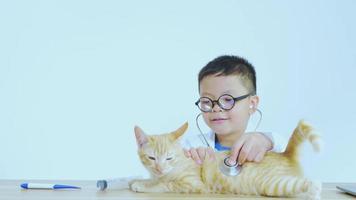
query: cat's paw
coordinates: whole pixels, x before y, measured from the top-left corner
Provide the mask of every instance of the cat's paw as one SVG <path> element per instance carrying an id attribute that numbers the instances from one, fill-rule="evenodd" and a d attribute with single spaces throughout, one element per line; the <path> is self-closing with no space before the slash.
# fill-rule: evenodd
<path id="1" fill-rule="evenodd" d="M 307 199 L 312 200 L 319 200 L 321 199 L 322 183 L 318 181 L 311 181 L 308 183 L 307 198 Z"/>
<path id="2" fill-rule="evenodd" d="M 130 184 L 130 189 L 135 192 L 145 192 L 146 187 L 144 182 L 138 181 L 134 181 L 134 182 Z"/>

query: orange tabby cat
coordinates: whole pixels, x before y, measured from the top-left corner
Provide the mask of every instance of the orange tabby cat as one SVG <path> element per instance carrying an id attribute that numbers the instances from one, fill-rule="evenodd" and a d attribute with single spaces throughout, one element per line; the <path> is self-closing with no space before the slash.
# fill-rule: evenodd
<path id="1" fill-rule="evenodd" d="M 293 196 L 304 193 L 311 199 L 320 199 L 321 183 L 311 181 L 303 177 L 301 168 L 299 163 L 298 154 L 301 143 L 307 140 L 311 143 L 316 151 L 319 151 L 318 139 L 319 137 L 312 132 L 312 127 L 301 121 L 293 132 L 286 149 L 283 153 L 268 152 L 261 163 L 248 162 L 243 165 L 240 174 L 236 176 L 226 176 L 220 172 L 219 165 L 226 156 L 228 156 L 228 152 L 215 152 L 216 160 L 207 156 L 202 166 L 197 165 L 192 159 L 186 158 L 180 145 L 179 138 L 183 135 L 189 125 L 186 123 L 176 131 L 167 134 L 157 135 L 146 135 L 139 127 L 135 127 L 135 134 L 138 146 L 138 152 L 140 159 L 143 164 L 151 174 L 151 179 L 133 181 L 130 185 L 131 190 L 138 192 L 168 192 L 191 193 L 227 193 L 247 195 L 258 195 L 284 197 Z"/>

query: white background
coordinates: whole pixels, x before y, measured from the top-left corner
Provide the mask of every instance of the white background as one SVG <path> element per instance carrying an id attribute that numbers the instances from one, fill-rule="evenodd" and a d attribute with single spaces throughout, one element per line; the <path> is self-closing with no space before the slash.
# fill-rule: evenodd
<path id="1" fill-rule="evenodd" d="M 309 145 L 305 145 L 302 160 L 307 175 L 325 181 L 356 182 L 355 94 L 356 50 L 355 1 L 231 1 L 123 1 L 0 1 L 0 179 L 97 179 L 146 174 L 136 155 L 136 145 L 133 133 L 133 125 L 139 125 L 149 134 L 163 133 L 174 130 L 187 120 L 190 124 L 189 135 L 198 134 L 194 120 L 198 111 L 194 104 L 198 97 L 197 74 L 206 63 L 219 55 L 228 54 L 239 55 L 248 59 L 256 67 L 258 90 L 261 100 L 260 109 L 265 113 L 259 130 L 276 132 L 285 137 L 289 136 L 299 119 L 305 118 L 323 135 L 325 146 L 323 153 L 318 155 L 313 153 Z"/>

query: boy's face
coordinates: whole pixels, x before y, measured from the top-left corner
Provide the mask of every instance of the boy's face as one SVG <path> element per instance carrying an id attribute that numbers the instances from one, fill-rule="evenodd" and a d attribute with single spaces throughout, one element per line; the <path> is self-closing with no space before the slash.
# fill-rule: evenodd
<path id="1" fill-rule="evenodd" d="M 205 122 L 215 133 L 223 135 L 231 134 L 236 133 L 244 133 L 248 123 L 249 117 L 255 110 L 257 106 L 258 102 L 258 96 L 251 96 L 246 98 L 239 101 L 236 101 L 234 107 L 230 110 L 224 110 L 215 103 L 212 112 L 203 112 L 203 117 Z M 238 75 L 219 76 L 211 75 L 202 79 L 200 83 L 200 97 L 207 97 L 213 100 L 217 100 L 221 95 L 228 94 L 234 97 L 239 97 L 245 95 L 249 93 L 248 89 L 243 85 L 241 80 Z M 251 109 L 250 106 L 255 106 Z"/>

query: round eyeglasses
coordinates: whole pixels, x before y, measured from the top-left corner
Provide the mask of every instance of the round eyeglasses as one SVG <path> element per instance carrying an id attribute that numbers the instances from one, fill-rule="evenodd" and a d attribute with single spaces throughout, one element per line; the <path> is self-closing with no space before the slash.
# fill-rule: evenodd
<path id="1" fill-rule="evenodd" d="M 207 97 L 203 97 L 199 98 L 197 102 L 195 102 L 195 105 L 203 112 L 212 112 L 213 109 L 216 103 L 220 108 L 226 111 L 232 109 L 237 101 L 239 101 L 248 97 L 252 94 L 251 93 L 242 96 L 236 97 L 231 96 L 233 95 L 225 94 L 221 96 L 216 100 L 213 100 Z"/>

